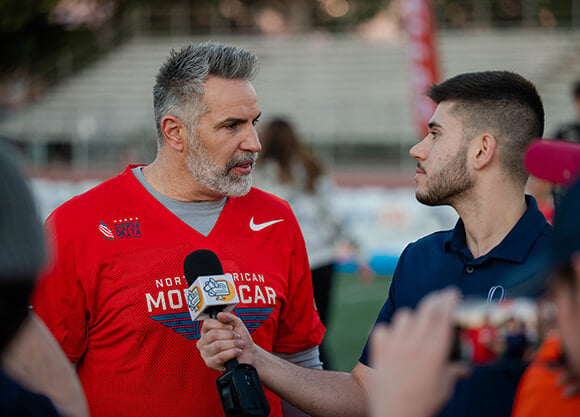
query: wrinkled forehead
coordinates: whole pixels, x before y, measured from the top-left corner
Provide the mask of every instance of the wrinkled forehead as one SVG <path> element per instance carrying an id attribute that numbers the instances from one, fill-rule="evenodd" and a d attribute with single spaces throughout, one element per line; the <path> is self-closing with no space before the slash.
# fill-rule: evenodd
<path id="1" fill-rule="evenodd" d="M 228 79 L 211 76 L 204 82 L 204 92 L 203 96 L 204 100 L 207 105 L 215 104 L 234 104 L 238 102 L 245 101 L 257 102 L 257 95 L 254 86 L 250 81 L 238 79 Z"/>
<path id="2" fill-rule="evenodd" d="M 202 115 L 202 119 L 208 121 L 215 122 L 227 120 L 246 121 L 251 121 L 259 117 L 260 111 L 256 92 L 251 82 L 243 80 L 235 80 L 219 78 L 214 77 L 212 80 L 211 76 L 205 86 L 205 93 L 203 98 L 204 110 Z"/>

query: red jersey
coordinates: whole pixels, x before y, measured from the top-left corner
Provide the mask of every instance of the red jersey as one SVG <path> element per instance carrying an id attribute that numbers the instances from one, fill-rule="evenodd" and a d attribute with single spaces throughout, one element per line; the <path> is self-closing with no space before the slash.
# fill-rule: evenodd
<path id="1" fill-rule="evenodd" d="M 33 307 L 52 331 L 72 362 L 76 362 L 79 376 L 85 390 L 91 414 L 96 417 L 160 417 L 223 416 L 214 380 L 222 374 L 207 368 L 196 347 L 202 323 L 190 319 L 184 295 L 187 285 L 183 271 L 184 258 L 195 249 L 210 249 L 218 255 L 225 273 L 232 273 L 241 302 L 234 311 L 244 322 L 256 343 L 268 351 L 294 353 L 319 345 L 325 332 L 314 306 L 311 279 L 305 245 L 297 222 L 287 202 L 254 188 L 245 196 L 228 199 L 214 227 L 207 237 L 194 230 L 169 211 L 140 184 L 129 167 L 124 173 L 67 202 L 54 211 L 47 221 L 47 229 L 54 245 L 54 260 L 38 283 L 33 296 Z M 281 415 L 279 398 L 265 389 L 274 416 Z"/>

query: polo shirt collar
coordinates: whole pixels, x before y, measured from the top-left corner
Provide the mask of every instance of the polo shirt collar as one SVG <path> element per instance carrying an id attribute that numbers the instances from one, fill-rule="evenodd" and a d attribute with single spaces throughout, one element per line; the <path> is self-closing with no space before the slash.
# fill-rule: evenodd
<path id="1" fill-rule="evenodd" d="M 547 223 L 543 214 L 539 209 L 536 200 L 531 195 L 526 195 L 525 200 L 527 205 L 527 209 L 517 223 L 503 240 L 489 252 L 476 260 L 475 264 L 479 264 L 490 258 L 501 259 L 518 263 L 523 263 L 539 235 L 545 228 Z M 467 247 L 464 224 L 460 217 L 452 232 L 445 241 L 445 250 L 458 252 L 468 259 L 473 261 L 473 256 Z"/>

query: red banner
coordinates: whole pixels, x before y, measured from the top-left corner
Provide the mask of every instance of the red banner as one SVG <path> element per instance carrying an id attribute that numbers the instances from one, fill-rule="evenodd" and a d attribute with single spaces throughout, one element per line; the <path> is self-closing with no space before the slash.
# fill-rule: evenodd
<path id="1" fill-rule="evenodd" d="M 434 111 L 436 106 L 425 94 L 426 89 L 434 83 L 439 82 L 439 59 L 436 44 L 436 26 L 432 0 L 404 0 L 405 10 L 405 25 L 409 40 L 408 47 L 408 52 L 410 59 L 411 89 L 411 102 L 413 117 L 418 137 L 422 138 L 426 135 L 428 122 Z"/>

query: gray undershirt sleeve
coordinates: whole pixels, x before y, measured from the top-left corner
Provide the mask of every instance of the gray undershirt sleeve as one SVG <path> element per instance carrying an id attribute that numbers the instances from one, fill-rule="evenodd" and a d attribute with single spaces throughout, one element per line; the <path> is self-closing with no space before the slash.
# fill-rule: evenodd
<path id="1" fill-rule="evenodd" d="M 318 369 L 322 369 L 323 364 L 320 360 L 319 353 L 319 347 L 315 345 L 315 347 L 302 351 L 290 354 L 281 353 L 277 352 L 272 352 L 277 356 L 288 361 L 301 366 L 306 367 Z"/>

